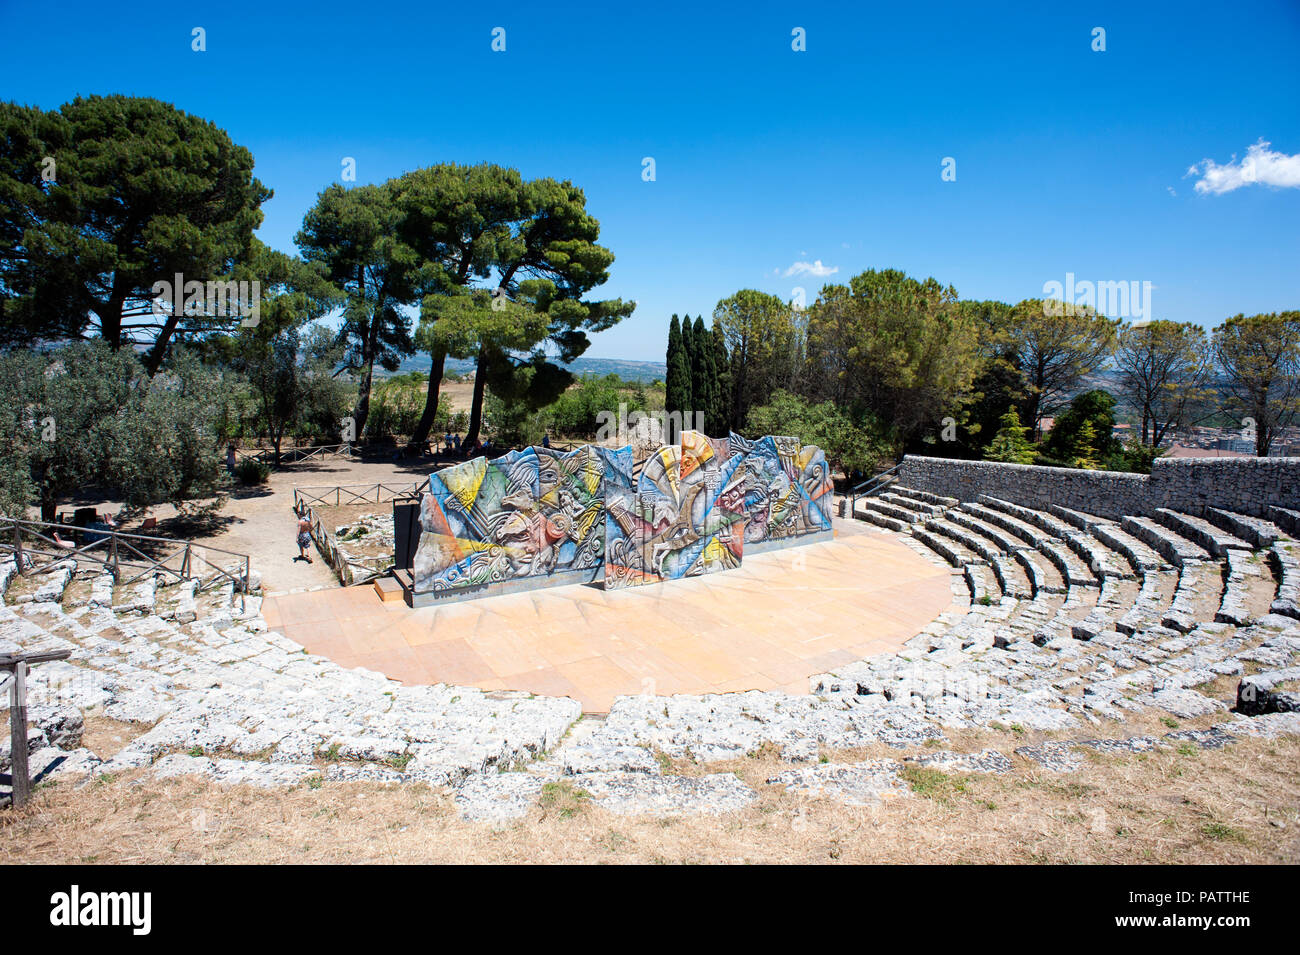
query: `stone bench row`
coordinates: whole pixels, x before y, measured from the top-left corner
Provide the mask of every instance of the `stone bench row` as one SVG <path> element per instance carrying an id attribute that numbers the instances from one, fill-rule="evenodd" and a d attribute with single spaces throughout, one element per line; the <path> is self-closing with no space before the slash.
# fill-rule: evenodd
<path id="1" fill-rule="evenodd" d="M 1121 527 L 1126 531 L 1159 553 L 1174 566 L 1181 567 L 1187 562 L 1203 562 L 1211 557 L 1204 548 L 1182 536 L 1158 521 L 1143 516 L 1125 516 L 1121 521 Z"/>

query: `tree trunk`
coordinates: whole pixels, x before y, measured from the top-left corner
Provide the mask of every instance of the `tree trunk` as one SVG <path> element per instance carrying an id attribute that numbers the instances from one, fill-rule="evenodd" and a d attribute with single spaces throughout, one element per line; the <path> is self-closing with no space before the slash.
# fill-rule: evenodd
<path id="1" fill-rule="evenodd" d="M 99 318 L 101 339 L 108 343 L 111 348 L 115 350 L 121 345 L 122 310 L 125 304 L 125 297 L 114 291 L 102 310 L 95 308 L 95 313 Z"/>
<path id="2" fill-rule="evenodd" d="M 57 515 L 58 500 L 54 493 L 53 488 L 46 486 L 41 489 L 41 500 L 40 504 L 41 520 L 47 522 L 55 522 Z M 24 517 L 21 514 L 17 517 Z"/>
<path id="3" fill-rule="evenodd" d="M 1025 399 L 1022 423 L 1027 420 L 1034 440 L 1041 439 L 1040 422 L 1040 397 L 1036 394 L 1032 394 Z"/>
<path id="4" fill-rule="evenodd" d="M 1267 418 L 1268 410 L 1266 406 L 1261 406 L 1256 409 L 1255 428 L 1255 435 L 1256 457 L 1266 458 L 1274 436 L 1272 427 Z"/>
<path id="5" fill-rule="evenodd" d="M 486 382 L 485 368 L 486 364 L 484 353 L 480 350 L 475 372 L 475 381 L 472 404 L 467 432 L 462 446 L 473 446 L 479 437 Z"/>
<path id="6" fill-rule="evenodd" d="M 359 384 L 357 401 L 352 415 L 354 422 L 356 441 L 362 438 L 368 414 L 373 380 L 373 369 L 377 350 L 378 324 L 382 319 L 384 300 L 382 296 L 377 299 L 367 328 L 362 357 L 364 364 L 364 370 Z"/>
<path id="7" fill-rule="evenodd" d="M 446 355 L 444 350 L 438 349 L 431 353 L 432 363 L 424 409 L 411 437 L 408 447 L 411 453 L 418 453 L 428 438 L 436 416 L 439 402 L 440 383 L 443 376 Z"/>
<path id="8" fill-rule="evenodd" d="M 358 397 L 352 415 L 354 426 L 354 440 L 360 441 L 368 415 L 373 375 L 373 369 L 374 361 L 372 356 L 366 363 L 358 388 Z"/>
<path id="9" fill-rule="evenodd" d="M 180 318 L 174 314 L 169 316 L 153 345 L 144 358 L 143 363 L 147 372 L 151 377 L 156 374 L 162 363 L 168 345 Z"/>

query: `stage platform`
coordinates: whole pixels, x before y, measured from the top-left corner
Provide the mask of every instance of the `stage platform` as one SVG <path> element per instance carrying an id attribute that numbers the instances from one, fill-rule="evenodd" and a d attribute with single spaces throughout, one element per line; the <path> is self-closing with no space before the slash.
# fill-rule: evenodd
<path id="1" fill-rule="evenodd" d="M 740 568 L 721 573 L 608 592 L 598 585 L 576 584 L 415 609 L 397 601 L 384 602 L 371 585 L 268 597 L 262 607 L 268 627 L 344 666 L 362 666 L 406 683 L 450 683 L 576 698 L 587 712 L 606 712 L 616 695 L 726 692 L 753 689 L 808 693 L 808 677 L 868 656 L 894 651 L 941 612 L 965 604 L 953 596 L 948 569 L 926 560 L 893 536 L 837 519 L 835 540 L 747 556 Z"/>

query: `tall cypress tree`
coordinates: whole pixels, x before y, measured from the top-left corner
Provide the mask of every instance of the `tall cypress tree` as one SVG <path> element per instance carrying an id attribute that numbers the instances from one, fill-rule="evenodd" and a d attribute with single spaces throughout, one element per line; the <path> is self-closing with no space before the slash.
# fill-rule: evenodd
<path id="1" fill-rule="evenodd" d="M 695 367 L 697 362 L 696 349 L 693 336 L 693 328 L 692 321 L 689 315 L 683 315 L 681 323 L 681 333 L 683 349 L 686 359 L 686 366 L 688 370 L 688 380 L 690 384 L 686 402 L 683 407 L 685 411 L 693 408 L 694 394 L 694 381 Z"/>
<path id="2" fill-rule="evenodd" d="M 718 436 L 720 432 L 716 431 L 718 396 L 713 341 L 711 336 L 704 324 L 702 316 L 697 316 L 694 322 L 692 333 L 696 361 L 692 369 L 692 387 L 696 406 L 695 410 L 704 416 L 700 424 L 707 434 Z"/>
<path id="3" fill-rule="evenodd" d="M 681 412 L 690 405 L 690 369 L 685 344 L 677 315 L 673 314 L 670 323 L 666 361 L 665 396 L 665 410 L 669 412 Z"/>
<path id="4" fill-rule="evenodd" d="M 681 326 L 683 381 L 680 410 L 684 413 L 694 410 L 694 397 L 693 381 L 695 361 L 695 347 L 691 320 L 688 315 L 682 317 Z"/>
<path id="5" fill-rule="evenodd" d="M 716 419 L 710 426 L 710 433 L 715 436 L 726 437 L 732 429 L 732 382 L 731 363 L 724 332 L 720 323 L 715 320 L 712 330 L 712 343 L 716 385 Z"/>

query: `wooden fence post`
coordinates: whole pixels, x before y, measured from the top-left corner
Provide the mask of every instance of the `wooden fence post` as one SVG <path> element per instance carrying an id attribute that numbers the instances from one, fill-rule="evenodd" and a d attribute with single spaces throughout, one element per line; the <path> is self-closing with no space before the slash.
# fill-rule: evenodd
<path id="1" fill-rule="evenodd" d="M 10 704 L 12 804 L 15 808 L 27 803 L 30 792 L 28 757 L 26 686 L 27 663 L 21 659 L 14 665 Z"/>

